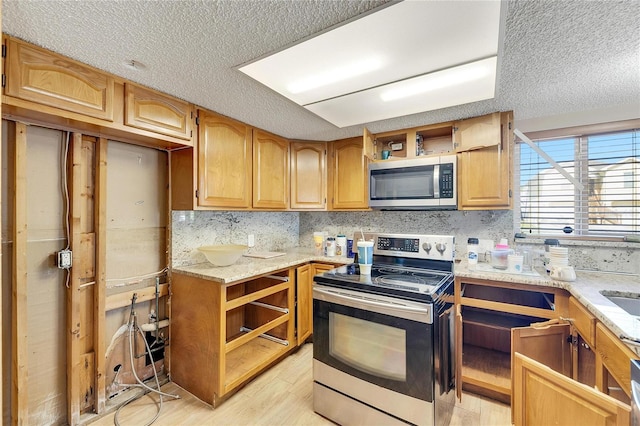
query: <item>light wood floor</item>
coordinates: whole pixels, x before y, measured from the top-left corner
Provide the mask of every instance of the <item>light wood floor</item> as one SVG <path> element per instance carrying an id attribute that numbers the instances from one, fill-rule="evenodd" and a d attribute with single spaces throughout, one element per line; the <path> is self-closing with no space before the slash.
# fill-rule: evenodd
<path id="1" fill-rule="evenodd" d="M 162 389 L 164 392 L 181 395 L 181 400 L 172 400 L 165 398 L 160 416 L 154 424 L 159 426 L 192 425 L 332 425 L 333 423 L 314 413 L 312 406 L 312 344 L 305 344 L 296 352 L 258 377 L 214 410 L 173 383 L 165 384 Z M 450 425 L 455 426 L 474 426 L 478 425 L 497 426 L 510 425 L 510 406 L 492 400 L 465 393 L 461 403 L 457 402 Z M 147 395 L 131 403 L 122 410 L 119 416 L 120 425 L 125 426 L 146 424 L 156 414 L 158 397 Z M 114 425 L 114 414 L 110 414 L 92 423 L 94 425 Z"/>

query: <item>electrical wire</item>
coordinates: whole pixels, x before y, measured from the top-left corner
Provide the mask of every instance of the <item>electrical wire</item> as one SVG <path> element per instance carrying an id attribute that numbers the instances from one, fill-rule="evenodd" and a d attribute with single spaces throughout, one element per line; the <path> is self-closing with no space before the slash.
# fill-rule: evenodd
<path id="1" fill-rule="evenodd" d="M 162 268 L 162 270 L 143 275 L 130 277 L 121 278 L 117 278 L 107 279 L 106 282 L 120 282 L 126 284 L 131 284 L 142 281 L 144 279 L 148 278 L 152 278 L 165 273 L 168 272 L 168 267 Z"/>
<path id="2" fill-rule="evenodd" d="M 137 382 L 137 384 L 125 386 L 139 387 L 159 395 L 159 401 L 156 405 L 158 409 L 155 415 L 145 426 L 149 426 L 155 422 L 160 415 L 163 405 L 163 396 L 169 397 L 175 399 L 180 399 L 179 395 L 170 394 L 160 391 L 161 386 L 159 382 L 158 375 L 151 350 L 142 330 L 132 319 L 132 315 L 130 315 L 128 323 L 129 335 L 129 353 L 132 372 Z M 140 333 L 145 344 L 146 350 L 149 356 L 153 371 L 157 390 L 145 384 L 137 375 L 134 364 L 133 335 L 136 332 Z M 116 426 L 120 426 L 118 417 L 122 409 L 131 402 L 138 398 L 138 394 L 125 401 L 117 410 L 114 416 L 114 423 Z"/>
<path id="3" fill-rule="evenodd" d="M 66 132 L 66 138 L 62 141 L 60 162 L 61 186 L 62 195 L 64 199 L 65 207 L 64 219 L 65 221 L 65 233 L 66 243 L 65 250 L 70 250 L 70 205 L 68 185 L 67 169 L 70 140 L 70 132 Z M 66 288 L 70 288 L 70 270 L 66 269 L 66 280 L 65 284 Z"/>

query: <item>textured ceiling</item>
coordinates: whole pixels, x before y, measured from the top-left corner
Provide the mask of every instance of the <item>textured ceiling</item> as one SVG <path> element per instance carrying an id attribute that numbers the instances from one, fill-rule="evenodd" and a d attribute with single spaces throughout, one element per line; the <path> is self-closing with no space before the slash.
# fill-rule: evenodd
<path id="1" fill-rule="evenodd" d="M 346 0 L 230 0 L 138 1 L 2 0 L 2 29 L 6 33 L 123 77 L 288 138 L 315 140 L 333 140 L 362 134 L 362 125 L 339 129 L 239 72 L 237 66 L 287 46 L 353 18 L 385 3 L 381 0 L 362 1 Z M 365 124 L 373 133 L 475 116 L 499 110 L 514 110 L 516 120 L 528 119 L 628 105 L 640 115 L 640 0 L 608 1 L 564 0 L 510 0 L 505 2 L 507 9 L 504 40 L 496 99 Z M 143 63 L 143 69 L 133 69 L 126 64 L 131 60 Z"/>

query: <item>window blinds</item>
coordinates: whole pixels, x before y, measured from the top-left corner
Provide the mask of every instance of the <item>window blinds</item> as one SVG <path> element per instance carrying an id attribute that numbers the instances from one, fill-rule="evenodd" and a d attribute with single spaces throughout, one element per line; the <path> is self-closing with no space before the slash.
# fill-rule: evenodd
<path id="1" fill-rule="evenodd" d="M 604 236 L 640 235 L 640 130 L 593 135 L 584 135 L 537 141 L 533 142 L 583 185 L 583 189 L 578 188 L 527 145 L 521 142 L 519 167 L 520 185 L 519 207 L 520 215 L 520 232 L 528 234 L 553 235 L 565 234 L 585 236 L 593 235 Z"/>

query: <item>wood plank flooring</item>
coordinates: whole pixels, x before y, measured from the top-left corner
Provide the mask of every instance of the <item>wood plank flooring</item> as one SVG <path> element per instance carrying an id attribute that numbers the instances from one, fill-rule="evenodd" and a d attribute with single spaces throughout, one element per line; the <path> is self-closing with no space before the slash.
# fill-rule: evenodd
<path id="1" fill-rule="evenodd" d="M 165 398 L 160 416 L 154 424 L 159 426 L 198 425 L 333 425 L 330 421 L 313 412 L 312 403 L 312 344 L 307 343 L 296 352 L 249 383 L 242 389 L 214 410 L 173 383 L 168 383 L 162 387 L 163 392 L 179 394 L 182 399 L 176 400 Z M 455 426 L 510 426 L 510 406 L 492 400 L 465 393 L 461 403 L 457 402 L 450 425 Z M 147 395 L 125 406 L 118 417 L 121 426 L 147 424 L 156 413 L 158 397 Z M 90 424 L 97 426 L 114 424 L 114 414 L 110 413 Z"/>

